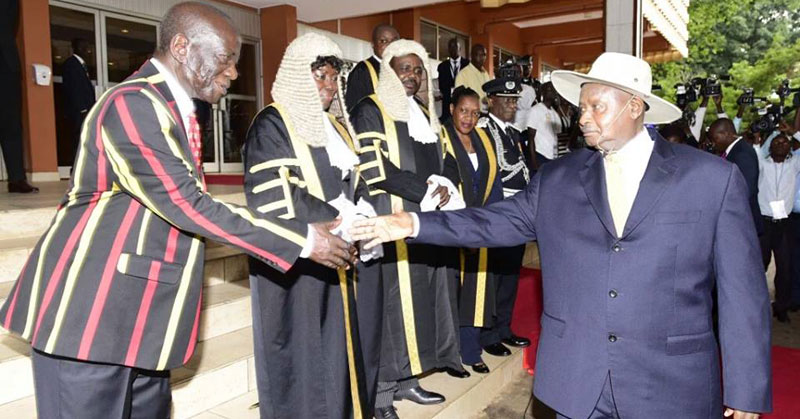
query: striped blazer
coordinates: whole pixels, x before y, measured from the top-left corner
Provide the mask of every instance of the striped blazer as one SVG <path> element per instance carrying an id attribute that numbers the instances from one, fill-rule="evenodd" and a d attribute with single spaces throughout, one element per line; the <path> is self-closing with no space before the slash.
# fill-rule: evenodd
<path id="1" fill-rule="evenodd" d="M 71 358 L 157 370 L 175 368 L 187 362 L 195 349 L 202 295 L 204 236 L 241 249 L 281 272 L 290 269 L 306 242 L 307 224 L 258 213 L 219 201 L 204 192 L 202 180 L 191 153 L 182 120 L 162 74 L 149 61 L 129 79 L 106 92 L 89 113 L 81 134 L 81 143 L 70 188 L 61 203 L 52 224 L 34 248 L 0 313 L 0 325 L 31 341 L 33 347 L 43 352 Z"/>

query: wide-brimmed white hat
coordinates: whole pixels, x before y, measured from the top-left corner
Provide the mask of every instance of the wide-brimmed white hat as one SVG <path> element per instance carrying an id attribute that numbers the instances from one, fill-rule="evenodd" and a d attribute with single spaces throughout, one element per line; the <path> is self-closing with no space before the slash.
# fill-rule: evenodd
<path id="1" fill-rule="evenodd" d="M 650 66 L 646 61 L 627 54 L 607 52 L 599 56 L 593 64 L 588 74 L 584 74 L 572 71 L 556 70 L 551 73 L 551 82 L 558 93 L 572 104 L 578 106 L 581 88 L 585 83 L 598 83 L 611 86 L 640 97 L 648 106 L 644 118 L 644 123 L 651 124 L 662 124 L 671 122 L 681 117 L 683 113 L 676 106 L 652 94 L 652 75 Z"/>

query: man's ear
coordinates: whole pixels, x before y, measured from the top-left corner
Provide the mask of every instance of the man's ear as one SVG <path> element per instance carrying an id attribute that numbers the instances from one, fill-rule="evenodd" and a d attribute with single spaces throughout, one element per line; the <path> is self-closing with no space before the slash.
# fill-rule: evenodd
<path id="1" fill-rule="evenodd" d="M 645 110 L 645 103 L 640 97 L 636 96 L 631 100 L 630 107 L 630 114 L 632 119 L 637 119 L 644 114 Z"/>
<path id="2" fill-rule="evenodd" d="M 187 37 L 181 33 L 177 33 L 172 39 L 170 43 L 170 51 L 173 58 L 177 61 L 181 63 L 186 63 L 188 55 L 189 49 L 189 41 Z"/>

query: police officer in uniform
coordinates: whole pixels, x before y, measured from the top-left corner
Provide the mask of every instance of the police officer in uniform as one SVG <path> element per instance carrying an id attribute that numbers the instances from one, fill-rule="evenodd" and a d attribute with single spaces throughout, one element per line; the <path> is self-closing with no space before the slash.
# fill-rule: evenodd
<path id="1" fill-rule="evenodd" d="M 517 109 L 517 103 L 522 89 L 520 80 L 515 78 L 498 78 L 485 83 L 482 87 L 488 97 L 490 114 L 480 119 L 477 125 L 489 134 L 498 162 L 498 168 L 502 182 L 504 199 L 512 196 L 526 187 L 530 179 L 529 169 L 524 154 L 520 133 L 513 124 Z M 513 334 L 510 328 L 511 318 L 516 295 L 520 269 L 525 249 L 524 245 L 507 248 L 493 249 L 490 256 L 491 260 L 490 265 L 495 269 L 496 281 L 496 309 L 493 327 L 481 330 L 480 344 L 486 352 L 495 356 L 507 356 L 512 354 L 506 345 L 516 347 L 526 347 L 530 345 L 530 340 Z"/>

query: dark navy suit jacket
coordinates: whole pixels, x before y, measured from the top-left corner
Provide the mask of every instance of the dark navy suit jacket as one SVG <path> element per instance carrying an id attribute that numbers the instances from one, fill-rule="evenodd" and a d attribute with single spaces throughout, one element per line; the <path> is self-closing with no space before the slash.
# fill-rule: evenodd
<path id="1" fill-rule="evenodd" d="M 742 173 L 746 182 L 748 188 L 750 205 L 756 230 L 759 236 L 763 233 L 764 228 L 762 219 L 758 202 L 758 185 L 759 171 L 758 158 L 756 152 L 751 145 L 742 139 L 735 144 L 727 155 L 726 159 L 736 165 Z"/>
<path id="2" fill-rule="evenodd" d="M 616 403 L 622 418 L 720 418 L 723 405 L 747 411 L 771 411 L 770 334 L 769 299 L 748 199 L 748 190 L 740 171 L 725 160 L 683 145 L 670 144 L 651 132 L 655 146 L 621 238 L 616 236 L 607 196 L 602 155 L 584 148 L 543 167 L 525 190 L 506 200 L 481 208 L 419 214 L 420 231 L 416 241 L 457 247 L 510 246 L 538 239 L 543 279 L 542 332 L 538 348 L 534 392 L 539 399 L 568 417 L 588 417 L 596 404 L 609 371 Z M 712 329 L 712 294 L 715 283 L 719 304 L 719 343 Z"/>

